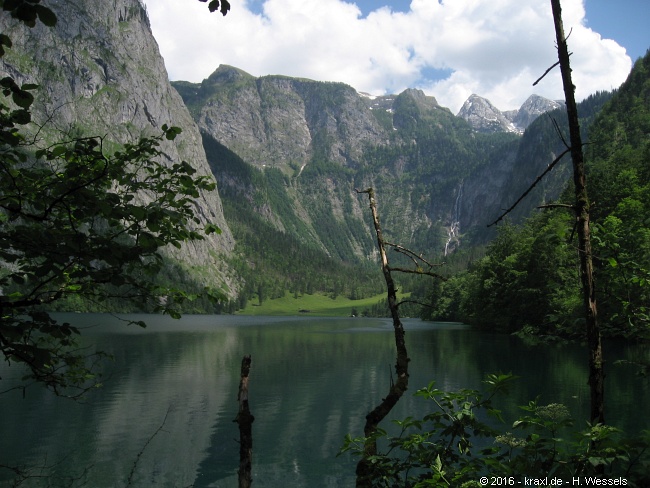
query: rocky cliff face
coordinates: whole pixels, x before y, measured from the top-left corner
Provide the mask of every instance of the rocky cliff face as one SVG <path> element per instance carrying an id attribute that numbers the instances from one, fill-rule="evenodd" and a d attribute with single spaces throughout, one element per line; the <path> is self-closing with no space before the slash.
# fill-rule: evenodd
<path id="1" fill-rule="evenodd" d="M 250 163 L 258 167 L 302 168 L 315 157 L 348 164 L 359 159 L 365 144 L 381 144 L 387 137 L 354 89 L 341 83 L 324 83 L 280 76 L 268 76 L 257 78 L 230 66 L 220 66 L 211 76 L 199 84 L 177 82 L 173 84 L 183 96 L 202 130 L 209 134 Z"/>
<path id="2" fill-rule="evenodd" d="M 51 139 L 74 135 L 105 135 L 107 140 L 120 143 L 136 140 L 142 136 L 159 134 L 162 124 L 181 126 L 184 132 L 173 142 L 162 147 L 170 162 L 187 160 L 202 174 L 211 174 L 197 127 L 179 95 L 170 85 L 163 62 L 149 26 L 146 10 L 139 0 L 67 0 L 63 2 L 51 2 L 48 6 L 57 14 L 57 27 L 49 28 L 39 23 L 32 29 L 17 24 L 5 16 L 1 17 L 0 28 L 10 36 L 14 44 L 0 66 L 0 71 L 11 75 L 20 82 L 29 82 L 41 85 L 33 108 L 35 122 L 47 124 L 40 136 Z M 186 267 L 196 271 L 196 277 L 207 284 L 220 285 L 229 283 L 224 264 L 217 256 L 230 253 L 234 245 L 233 237 L 224 218 L 219 194 L 215 191 L 201 195 L 197 202 L 198 212 L 203 221 L 217 224 L 224 232 L 218 236 L 209 236 L 207 240 L 186 246 L 174 256 Z"/>

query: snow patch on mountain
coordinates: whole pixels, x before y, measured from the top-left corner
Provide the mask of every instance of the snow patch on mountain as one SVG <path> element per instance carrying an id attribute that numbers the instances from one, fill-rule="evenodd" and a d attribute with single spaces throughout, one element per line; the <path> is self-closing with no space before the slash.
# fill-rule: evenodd
<path id="1" fill-rule="evenodd" d="M 531 95 L 518 110 L 501 111 L 492 104 L 489 100 L 473 93 L 463 105 L 457 115 L 467 121 L 474 130 L 485 133 L 506 132 L 522 133 L 536 118 L 545 113 L 562 107 L 561 103 L 536 95 Z"/>

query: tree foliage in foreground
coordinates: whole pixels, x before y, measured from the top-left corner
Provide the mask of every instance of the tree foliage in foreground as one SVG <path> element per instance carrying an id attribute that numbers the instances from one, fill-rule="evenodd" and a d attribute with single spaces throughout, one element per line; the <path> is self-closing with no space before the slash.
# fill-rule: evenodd
<path id="1" fill-rule="evenodd" d="M 644 431 L 636 438 L 627 438 L 616 428 L 600 424 L 588 424 L 580 429 L 573 429 L 574 422 L 566 406 L 556 403 L 541 405 L 537 400 L 520 407 L 522 415 L 505 427 L 502 412 L 497 408 L 499 398 L 507 394 L 515 377 L 509 374 L 490 374 L 484 379 L 485 391 L 466 389 L 451 392 L 440 390 L 432 383 L 416 392 L 415 396 L 430 402 L 432 412 L 420 418 L 409 418 L 393 421 L 394 427 L 389 431 L 380 428 L 374 435 L 382 448 L 371 460 L 373 487 L 391 488 L 395 487 L 445 487 L 518 486 L 524 484 L 525 478 L 550 481 L 555 477 L 565 480 L 579 478 L 583 484 L 617 480 L 616 484 L 638 487 L 648 486 L 650 467 L 650 431 Z M 348 435 L 341 450 L 361 456 L 366 439 L 362 437 L 354 438 Z"/>
<path id="2" fill-rule="evenodd" d="M 82 388 L 92 378 L 85 353 L 75 345 L 79 330 L 67 323 L 59 324 L 45 310 L 53 309 L 58 301 L 73 297 L 100 304 L 114 297 L 143 309 L 156 310 L 178 316 L 180 303 L 194 297 L 181 290 L 157 285 L 154 277 L 164 269 L 163 248 L 170 246 L 180 248 L 182 242 L 203 239 L 204 234 L 221 231 L 211 223 L 204 227 L 195 213 L 195 200 L 202 192 L 215 189 L 213 178 L 196 175 L 196 170 L 186 162 L 162 165 L 161 141 L 174 139 L 182 129 L 165 125 L 160 135 L 141 139 L 112 151 L 107 150 L 107 141 L 100 137 L 65 139 L 43 147 L 41 140 L 28 138 L 26 128 L 30 123 L 36 85 L 18 85 L 12 77 L 5 77 L 0 82 L 3 98 L 0 104 L 0 350 L 7 363 L 22 363 L 28 367 L 27 379 L 39 381 L 60 394 L 68 387 Z M 50 27 L 57 22 L 53 12 L 36 2 L 5 1 L 0 5 L 15 18 L 31 27 L 38 19 Z M 5 49 L 11 47 L 11 39 L 1 34 L 0 42 Z"/>

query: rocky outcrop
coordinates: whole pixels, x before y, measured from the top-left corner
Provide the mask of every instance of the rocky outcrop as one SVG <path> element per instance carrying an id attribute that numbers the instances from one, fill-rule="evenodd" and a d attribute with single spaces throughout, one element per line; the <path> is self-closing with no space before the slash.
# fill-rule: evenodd
<path id="1" fill-rule="evenodd" d="M 463 105 L 457 115 L 467 121 L 474 130 L 485 133 L 504 132 L 517 132 L 517 127 L 498 109 L 488 100 L 473 93 Z"/>
<path id="2" fill-rule="evenodd" d="M 46 126 L 39 134 L 41 138 L 54 140 L 69 135 L 103 135 L 109 141 L 120 143 L 136 140 L 142 136 L 159 134 L 162 124 L 180 126 L 184 132 L 172 143 L 166 143 L 162 148 L 170 162 L 188 161 L 203 175 L 212 175 L 208 166 L 199 131 L 178 93 L 171 87 L 157 44 L 152 34 L 145 8 L 139 0 L 67 0 L 63 2 L 51 2 L 48 6 L 57 14 L 58 23 L 53 29 L 39 23 L 33 28 L 24 27 L 6 16 L 0 17 L 0 29 L 11 37 L 13 46 L 0 64 L 0 71 L 10 74 L 18 81 L 40 84 L 33 109 L 35 122 Z M 185 267 L 197 270 L 196 277 L 207 284 L 233 287 L 224 264 L 217 256 L 232 252 L 234 241 L 224 217 L 218 191 L 200 195 L 196 203 L 199 216 L 205 222 L 215 223 L 223 230 L 222 234 L 187 246 L 174 255 Z"/>
<path id="3" fill-rule="evenodd" d="M 563 107 L 563 105 L 558 102 L 536 95 L 531 95 L 519 109 L 511 120 L 519 129 L 525 129 L 539 116 L 547 112 Z"/>

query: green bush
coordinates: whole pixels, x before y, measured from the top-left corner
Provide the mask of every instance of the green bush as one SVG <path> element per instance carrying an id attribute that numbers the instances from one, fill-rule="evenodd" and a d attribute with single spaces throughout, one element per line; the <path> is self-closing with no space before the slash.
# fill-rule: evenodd
<path id="1" fill-rule="evenodd" d="M 492 478 L 501 486 L 520 486 L 526 479 L 545 480 L 550 484 L 553 478 L 568 480 L 600 477 L 629 486 L 647 486 L 650 481 L 649 431 L 644 431 L 634 439 L 626 438 L 620 430 L 608 425 L 597 424 L 575 429 L 573 419 L 565 405 L 554 403 L 542 406 L 535 400 L 522 407 L 523 415 L 505 429 L 502 412 L 493 405 L 496 398 L 507 393 L 514 376 L 510 374 L 490 374 L 484 380 L 486 392 L 464 389 L 452 393 L 435 388 L 433 382 L 414 394 L 433 403 L 433 411 L 419 420 L 411 417 L 393 422 L 399 429 L 397 436 L 380 429 L 376 434 L 378 445 L 384 447 L 383 451 L 370 459 L 373 469 L 373 487 L 470 487 L 487 486 Z M 341 450 L 361 456 L 366 438 L 347 435 Z"/>

